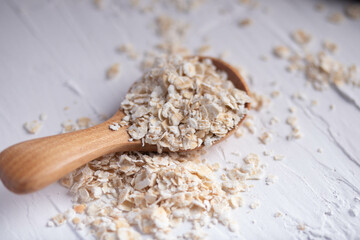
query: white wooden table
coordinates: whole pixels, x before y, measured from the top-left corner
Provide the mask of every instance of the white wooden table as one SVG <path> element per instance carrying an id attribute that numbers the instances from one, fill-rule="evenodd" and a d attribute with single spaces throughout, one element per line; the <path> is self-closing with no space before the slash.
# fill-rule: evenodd
<path id="1" fill-rule="evenodd" d="M 161 40 L 154 33 L 154 14 L 166 13 L 192 23 L 184 45 L 193 50 L 203 44 L 204 36 L 213 47 L 209 54 L 215 56 L 226 50 L 231 54 L 225 59 L 232 63 L 244 65 L 253 77 L 251 89 L 268 95 L 274 90 L 279 90 L 282 94 L 272 102 L 270 109 L 259 113 L 253 113 L 259 126 L 257 134 L 253 136 L 248 134 L 239 140 L 233 137 L 211 149 L 208 154 L 209 161 L 219 161 L 224 164 L 228 160 L 243 161 L 230 153 L 240 150 L 242 157 L 251 152 L 261 154 L 265 149 L 286 155 L 284 161 L 273 161 L 270 157 L 260 156 L 268 166 L 267 173 L 277 175 L 280 181 L 268 187 L 264 181 L 254 182 L 255 188 L 244 196 L 247 203 L 233 214 L 240 223 L 240 238 L 251 239 L 360 239 L 360 92 L 359 88 L 343 87 L 343 95 L 331 89 L 319 93 L 306 84 L 302 73 L 291 74 L 285 71 L 285 61 L 274 58 L 271 52 L 274 45 L 284 44 L 296 50 L 300 48 L 289 38 L 289 33 L 298 28 L 303 28 L 314 36 L 309 46 L 314 52 L 320 49 L 321 41 L 326 38 L 335 42 L 341 47 L 335 58 L 346 64 L 356 63 L 360 67 L 360 21 L 346 19 L 338 25 L 329 23 L 326 19 L 329 14 L 343 9 L 345 1 L 324 1 L 326 6 L 323 12 L 314 11 L 315 1 L 278 0 L 268 1 L 259 1 L 259 7 L 252 9 L 233 1 L 208 1 L 200 8 L 189 13 L 178 13 L 171 9 L 159 6 L 155 7 L 154 13 L 143 13 L 130 7 L 127 1 L 104 1 L 104 10 L 98 10 L 90 0 L 63 1 L 57 0 L 2 0 L 0 6 L 0 150 L 23 140 L 60 133 L 60 123 L 66 120 L 87 116 L 99 123 L 101 114 L 110 115 L 115 112 L 129 86 L 141 76 L 139 61 L 133 61 L 115 51 L 116 47 L 131 41 L 139 52 L 151 49 Z M 91 237 L 77 232 L 68 225 L 57 228 L 45 228 L 47 220 L 59 212 L 71 207 L 71 198 L 63 187 L 56 183 L 38 192 L 27 195 L 15 195 L 0 185 L 0 239 L 86 239 Z M 290 106 L 296 107 L 296 113 L 304 138 L 290 142 L 285 139 L 291 128 L 284 124 Z M 22 127 L 24 122 L 37 119 L 42 112 L 49 116 L 38 135 L 29 135 Z M 120 62 L 122 71 L 120 79 L 112 81 L 105 80 L 105 69 L 115 62 Z M 209 230 L 209 239 L 230 239 L 236 237 L 220 226 Z M 264 130 L 275 131 L 275 140 L 268 145 L 261 145 L 256 137 Z M 247 17 L 253 20 L 253 26 L 238 28 L 238 21 Z M 308 97 L 304 100 L 294 100 L 289 97 L 298 90 Z M 250 210 L 247 205 L 258 198 L 262 203 L 258 209 Z M 273 115 L 282 121 L 273 127 L 267 123 Z M 284 213 L 283 217 L 273 218 L 276 212 Z M 261 55 L 269 56 L 267 62 L 260 60 Z M 319 104 L 311 107 L 311 100 L 317 100 Z M 296 228 L 300 225 L 306 226 L 302 232 Z M 331 104 L 335 106 L 334 110 L 328 109 Z M 324 153 L 316 152 L 321 147 Z"/>

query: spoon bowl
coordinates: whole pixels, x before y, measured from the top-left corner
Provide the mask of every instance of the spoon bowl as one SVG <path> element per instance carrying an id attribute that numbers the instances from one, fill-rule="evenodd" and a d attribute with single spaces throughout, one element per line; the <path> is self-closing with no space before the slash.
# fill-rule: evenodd
<path id="1" fill-rule="evenodd" d="M 100 124 L 90 128 L 73 132 L 35 139 L 19 143 L 9 147 L 0 153 L 0 178 L 5 186 L 10 190 L 16 193 L 28 193 L 36 191 L 43 188 L 90 161 L 103 155 L 115 152 L 135 151 L 148 152 L 157 150 L 155 145 L 142 145 L 141 140 L 129 141 L 130 137 L 127 132 L 127 127 L 123 127 L 116 131 L 109 130 L 109 125 L 115 122 L 120 122 L 125 115 L 120 109 L 108 120 Z M 235 87 L 244 91 L 249 95 L 251 94 L 245 81 L 236 69 L 229 64 L 216 58 L 200 56 L 200 60 L 207 59 L 211 59 L 216 68 L 227 73 L 228 79 L 232 81 Z M 224 137 L 216 142 L 220 142 L 232 134 L 236 129 L 235 127 Z M 250 109 L 250 105 L 248 102 L 245 107 Z M 238 125 L 247 117 L 245 115 Z M 195 149 L 203 147 L 201 146 Z"/>

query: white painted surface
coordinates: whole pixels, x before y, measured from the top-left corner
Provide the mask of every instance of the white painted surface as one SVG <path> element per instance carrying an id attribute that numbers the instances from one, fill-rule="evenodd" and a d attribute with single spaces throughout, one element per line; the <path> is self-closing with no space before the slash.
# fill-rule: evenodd
<path id="1" fill-rule="evenodd" d="M 264 181 L 254 182 L 254 189 L 246 194 L 247 205 L 234 213 L 240 224 L 241 236 L 247 239 L 360 239 L 360 127 L 360 90 L 347 87 L 342 90 L 347 98 L 331 89 L 321 93 L 306 85 L 302 73 L 290 74 L 285 71 L 285 62 L 274 58 L 271 54 L 272 47 L 277 44 L 286 44 L 295 50 L 299 47 L 289 39 L 289 32 L 301 27 L 312 33 L 314 37 L 309 49 L 318 50 L 322 39 L 332 40 L 339 44 L 340 50 L 336 57 L 344 63 L 360 65 L 360 21 L 346 20 L 338 26 L 325 21 L 328 14 L 341 10 L 345 1 L 327 1 L 326 9 L 319 13 L 314 10 L 314 1 L 277 0 L 260 2 L 260 8 L 250 9 L 233 1 L 209 1 L 203 7 L 188 14 L 175 13 L 170 8 L 169 13 L 192 23 L 186 43 L 193 50 L 201 45 L 203 37 L 207 36 L 213 49 L 210 54 L 216 56 L 224 50 L 230 50 L 229 62 L 244 65 L 254 78 L 250 89 L 268 94 L 273 90 L 280 90 L 283 94 L 272 102 L 271 110 L 253 114 L 258 118 L 259 125 L 258 134 L 264 129 L 273 130 L 276 134 L 275 140 L 267 146 L 261 145 L 255 136 L 247 135 L 241 139 L 231 138 L 209 150 L 208 158 L 212 161 L 242 160 L 229 153 L 240 150 L 243 156 L 250 152 L 262 153 L 265 148 L 287 156 L 282 162 L 275 162 L 269 157 L 262 156 L 263 161 L 268 164 L 268 173 L 279 176 L 279 182 L 267 187 Z M 79 0 L 73 1 L 38 0 L 34 1 L 4 0 L 0 2 L 0 150 L 22 140 L 59 133 L 61 121 L 86 116 L 97 120 L 100 113 L 110 115 L 115 112 L 129 86 L 140 76 L 139 63 L 115 52 L 115 48 L 123 43 L 132 42 L 138 51 L 152 49 L 159 39 L 154 33 L 154 13 L 142 14 L 138 11 L 130 8 L 126 1 L 105 1 L 105 9 L 97 10 L 91 1 Z M 0 185 L 0 239 L 78 239 L 91 237 L 78 233 L 69 226 L 54 228 L 45 228 L 48 218 L 70 207 L 71 203 L 65 189 L 56 184 L 30 195 L 14 195 Z M 284 124 L 290 106 L 295 106 L 304 138 L 290 142 L 284 140 L 291 128 Z M 35 136 L 27 134 L 22 127 L 24 122 L 37 119 L 42 111 L 48 114 L 42 130 Z M 121 62 L 122 76 L 118 81 L 105 81 L 105 68 L 116 62 Z M 229 239 L 235 237 L 221 226 L 208 231 L 211 239 Z M 254 24 L 247 28 L 239 28 L 236 22 L 245 17 L 253 18 Z M 299 90 L 308 96 L 306 100 L 292 100 L 289 96 Z M 252 211 L 246 206 L 255 199 L 261 199 L 261 208 Z M 282 123 L 270 128 L 268 122 L 274 114 Z M 309 102 L 315 98 L 320 104 L 312 108 Z M 269 56 L 269 62 L 260 61 L 261 54 Z M 162 13 L 166 7 L 155 7 L 155 13 Z M 279 218 L 272 217 L 278 211 L 287 215 Z M 298 224 L 305 224 L 305 231 L 297 231 Z M 329 104 L 335 104 L 335 110 L 329 111 Z M 219 9 L 226 10 L 227 14 L 219 14 Z M 317 148 L 323 148 L 323 154 L 317 152 Z M 274 88 L 271 84 L 274 80 L 278 83 Z M 63 111 L 64 106 L 69 106 L 69 110 Z"/>

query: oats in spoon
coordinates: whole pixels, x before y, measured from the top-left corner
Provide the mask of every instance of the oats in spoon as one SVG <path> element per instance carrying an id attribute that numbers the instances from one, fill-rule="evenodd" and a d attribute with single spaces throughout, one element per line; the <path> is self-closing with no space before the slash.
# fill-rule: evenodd
<path id="1" fill-rule="evenodd" d="M 167 148 L 171 151 L 186 150 L 193 149 L 202 145 L 208 146 L 223 137 L 238 124 L 247 112 L 245 104 L 250 102 L 250 98 L 244 91 L 237 89 L 227 77 L 227 73 L 217 70 L 210 59 L 200 60 L 196 57 L 184 59 L 178 56 L 156 59 L 151 69 L 138 82 L 134 83 L 121 106 L 127 116 L 122 120 L 129 124 L 128 133 L 135 140 L 141 140 L 145 143 L 157 145 L 159 152 L 163 148 Z"/>

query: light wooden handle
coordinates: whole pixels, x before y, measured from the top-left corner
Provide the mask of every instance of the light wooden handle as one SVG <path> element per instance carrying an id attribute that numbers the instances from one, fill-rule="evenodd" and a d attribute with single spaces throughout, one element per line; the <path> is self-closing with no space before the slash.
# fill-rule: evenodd
<path id="1" fill-rule="evenodd" d="M 135 150 L 137 143 L 129 143 L 129 137 L 124 127 L 117 131 L 110 131 L 109 124 L 115 121 L 119 122 L 124 115 L 120 112 L 106 122 L 84 130 L 31 140 L 14 145 L 4 150 L 0 155 L 0 177 L 5 186 L 10 190 L 16 193 L 29 193 L 40 189 L 58 180 L 70 172 L 90 161 L 105 154 L 117 151 L 122 151 Z"/>

